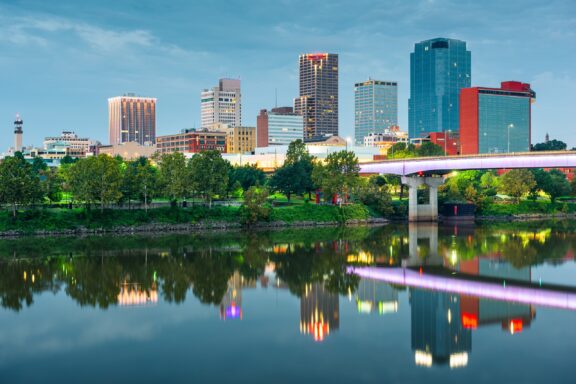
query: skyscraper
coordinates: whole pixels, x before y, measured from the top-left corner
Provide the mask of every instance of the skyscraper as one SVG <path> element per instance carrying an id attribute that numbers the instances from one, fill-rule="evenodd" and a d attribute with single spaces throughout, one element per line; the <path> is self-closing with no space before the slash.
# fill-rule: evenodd
<path id="1" fill-rule="evenodd" d="M 466 42 L 458 40 L 443 38 L 436 38 L 415 44 L 415 49 L 410 58 L 411 66 L 411 77 L 409 107 L 409 138 L 425 137 L 429 132 L 445 132 L 449 131 L 455 133 L 459 132 L 459 100 L 460 90 L 471 86 L 471 53 L 466 48 Z"/>
<path id="2" fill-rule="evenodd" d="M 356 144 L 363 144 L 365 136 L 376 133 L 382 133 L 387 129 L 393 126 L 397 126 L 398 117 L 397 106 L 398 91 L 397 90 L 397 82 L 383 81 L 368 79 L 370 80 L 364 82 L 355 84 L 355 140 Z"/>
<path id="3" fill-rule="evenodd" d="M 319 136 L 330 135 L 338 135 L 338 55 L 329 53 L 316 53 L 312 54 L 302 54 L 299 58 L 299 88 L 300 96 L 294 100 L 294 108 L 296 113 L 304 117 L 304 139 L 309 140 Z"/>
<path id="4" fill-rule="evenodd" d="M 138 143 L 142 145 L 155 143 L 156 131 L 156 98 L 142 97 L 132 94 L 128 94 L 123 96 L 115 97 L 108 99 L 109 111 L 109 139 L 110 145 L 115 145 L 123 143 L 134 142 Z"/>
<path id="5" fill-rule="evenodd" d="M 500 88 L 488 88 L 482 87 L 466 88 L 462 90 L 460 102 L 460 145 L 462 154 L 472 154 L 514 152 L 526 152 L 530 150 L 531 128 L 531 104 L 536 98 L 535 92 L 531 89 L 529 84 L 514 81 L 502 82 Z"/>
<path id="6" fill-rule="evenodd" d="M 241 114 L 241 83 L 239 79 L 219 79 L 219 86 L 208 89 L 204 89 L 201 93 L 201 127 L 207 129 L 212 129 L 220 125 L 224 124 L 230 127 L 239 127 L 242 125 Z"/>

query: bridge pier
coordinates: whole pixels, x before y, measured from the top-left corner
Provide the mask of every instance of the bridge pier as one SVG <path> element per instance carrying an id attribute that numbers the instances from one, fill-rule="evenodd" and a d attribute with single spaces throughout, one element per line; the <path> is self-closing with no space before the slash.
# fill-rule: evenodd
<path id="1" fill-rule="evenodd" d="M 409 221 L 437 221 L 438 217 L 438 187 L 443 184 L 444 181 L 442 177 L 429 177 L 407 176 L 402 176 L 401 182 L 409 187 L 408 195 L 409 217 Z M 418 204 L 417 193 L 418 187 L 424 184 L 429 187 L 429 204 Z"/>

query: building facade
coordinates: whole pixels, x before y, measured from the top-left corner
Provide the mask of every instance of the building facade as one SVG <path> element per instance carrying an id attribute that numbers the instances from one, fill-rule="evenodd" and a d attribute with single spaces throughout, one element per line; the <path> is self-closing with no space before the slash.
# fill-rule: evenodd
<path id="1" fill-rule="evenodd" d="M 397 82 L 374 80 L 370 79 L 364 82 L 355 84 L 355 138 L 356 144 L 362 144 L 365 137 L 372 133 L 382 133 L 387 129 L 398 124 L 398 91 Z"/>
<path id="2" fill-rule="evenodd" d="M 363 138 L 363 145 L 367 147 L 378 147 L 380 150 L 380 154 L 387 155 L 390 148 L 395 144 L 400 142 L 404 143 L 408 143 L 408 133 L 401 131 L 398 126 L 394 126 L 386 129 L 382 132 L 378 133 L 370 133 Z"/>
<path id="3" fill-rule="evenodd" d="M 107 145 L 99 146 L 97 150 L 98 154 L 104 154 L 108 155 L 112 157 L 119 156 L 128 161 L 139 159 L 140 157 L 144 157 L 148 158 L 153 156 L 156 152 L 156 145 L 142 145 L 136 142 L 129 142 L 115 145 Z"/>
<path id="4" fill-rule="evenodd" d="M 500 88 L 490 88 L 478 87 L 462 89 L 460 103 L 460 150 L 461 154 L 503 153 L 512 152 L 529 152 L 531 141 L 531 105 L 536 96 L 535 92 L 531 89 L 529 84 L 513 81 L 502 82 Z"/>
<path id="5" fill-rule="evenodd" d="M 313 54 L 302 54 L 299 58 L 299 97 L 295 99 L 294 104 L 295 113 L 304 117 L 304 139 L 308 140 L 316 137 L 330 135 L 338 135 L 338 55 L 329 53 L 315 53 Z"/>
<path id="6" fill-rule="evenodd" d="M 201 127 L 204 129 L 214 129 L 222 124 L 232 127 L 242 126 L 241 113 L 241 83 L 239 79 L 219 79 L 219 86 L 208 89 L 204 89 L 201 93 Z"/>
<path id="7" fill-rule="evenodd" d="M 195 153 L 210 150 L 215 150 L 225 154 L 226 150 L 226 137 L 227 135 L 225 131 L 215 131 L 188 129 L 184 129 L 178 134 L 159 136 L 157 138 L 157 151 L 161 154 L 178 152 L 185 153 Z"/>
<path id="8" fill-rule="evenodd" d="M 149 145 L 155 143 L 156 133 L 156 98 L 141 97 L 130 94 L 123 96 L 115 97 L 108 99 L 109 113 L 109 141 L 110 145 L 114 145 L 131 142 L 135 142 L 141 145 Z"/>
<path id="9" fill-rule="evenodd" d="M 69 131 L 63 131 L 60 136 L 45 137 L 43 143 L 44 149 L 50 149 L 59 145 L 62 145 L 67 147 L 71 150 L 79 152 L 87 153 L 90 151 L 90 147 L 95 143 L 88 138 L 79 137 L 75 132 Z"/>
<path id="10" fill-rule="evenodd" d="M 256 127 L 235 127 L 227 129 L 226 144 L 226 153 L 239 154 L 253 153 L 256 147 Z"/>
<path id="11" fill-rule="evenodd" d="M 415 138 L 427 136 L 431 132 L 444 132 L 449 131 L 455 133 L 459 131 L 459 100 L 460 90 L 471 86 L 471 52 L 467 50 L 465 41 L 443 38 L 436 38 L 415 44 L 415 51 L 410 55 L 411 73 L 410 95 L 409 104 L 409 138 Z"/>
<path id="12" fill-rule="evenodd" d="M 271 111 L 261 110 L 257 118 L 257 147 L 265 147 L 271 145 L 287 145 L 298 139 L 303 140 L 303 133 L 304 125 L 302 116 L 295 114 L 292 107 L 273 108 Z"/>

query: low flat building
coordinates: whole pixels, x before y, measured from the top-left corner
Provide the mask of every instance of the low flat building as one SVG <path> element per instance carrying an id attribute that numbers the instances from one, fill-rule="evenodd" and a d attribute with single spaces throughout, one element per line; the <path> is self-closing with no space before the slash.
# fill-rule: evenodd
<path id="1" fill-rule="evenodd" d="M 138 143 L 134 142 L 129 142 L 125 143 L 112 145 L 99 146 L 98 151 L 99 154 L 106 154 L 113 157 L 116 156 L 121 156 L 125 160 L 134 160 L 139 158 L 144 157 L 148 158 L 153 156 L 156 152 L 156 145 L 142 145 Z"/>
<path id="2" fill-rule="evenodd" d="M 90 151 L 90 147 L 94 142 L 87 138 L 79 137 L 75 132 L 71 131 L 63 131 L 60 136 L 45 137 L 43 144 L 44 148 L 49 149 L 61 145 L 67 146 L 71 150 L 77 152 L 77 153 L 82 152 L 87 153 Z"/>
<path id="3" fill-rule="evenodd" d="M 226 150 L 226 139 L 227 135 L 226 131 L 213 131 L 206 129 L 201 130 L 191 129 L 184 129 L 178 134 L 159 136 L 156 138 L 157 144 L 157 150 L 160 154 L 177 152 L 186 153 L 196 153 L 209 150 L 215 150 L 225 154 Z"/>
<path id="4" fill-rule="evenodd" d="M 400 131 L 399 127 L 395 126 L 384 130 L 384 132 L 378 133 L 371 133 L 364 137 L 364 146 L 371 147 L 375 147 L 379 148 L 381 155 L 386 155 L 391 147 L 395 144 L 400 142 L 404 143 L 408 143 L 408 136 L 407 132 Z"/>

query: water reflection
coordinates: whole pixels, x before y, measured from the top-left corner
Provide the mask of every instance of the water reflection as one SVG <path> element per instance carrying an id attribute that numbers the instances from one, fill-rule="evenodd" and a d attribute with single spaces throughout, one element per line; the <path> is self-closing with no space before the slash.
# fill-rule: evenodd
<path id="1" fill-rule="evenodd" d="M 576 289 L 565 282 L 543 281 L 533 274 L 533 268 L 543 264 L 560 266 L 564 263 L 573 263 L 576 235 L 570 223 L 551 224 L 545 228 L 528 223 L 483 227 L 440 227 L 433 225 L 390 226 L 379 228 L 321 229 L 248 234 L 238 233 L 216 235 L 112 238 L 13 240 L 0 241 L 0 303 L 5 310 L 19 312 L 33 305 L 36 296 L 44 292 L 64 295 L 80 305 L 104 310 L 116 306 L 152 306 L 163 302 L 177 304 L 190 300 L 190 296 L 210 307 L 215 318 L 226 320 L 242 320 L 250 291 L 277 289 L 288 291 L 300 302 L 299 332 L 319 343 L 346 330 L 346 324 L 340 324 L 341 310 L 350 304 L 360 319 L 368 314 L 394 316 L 401 310 L 401 295 L 409 297 L 411 343 L 415 365 L 428 367 L 440 365 L 456 368 L 467 366 L 473 355 L 473 336 L 479 328 L 495 325 L 512 336 L 524 331 L 535 323 L 538 305 L 576 310 Z"/>

